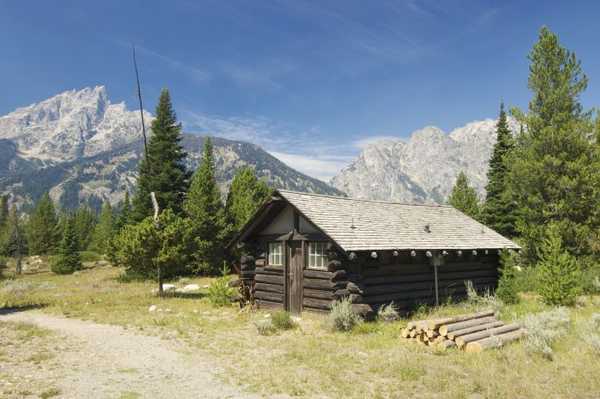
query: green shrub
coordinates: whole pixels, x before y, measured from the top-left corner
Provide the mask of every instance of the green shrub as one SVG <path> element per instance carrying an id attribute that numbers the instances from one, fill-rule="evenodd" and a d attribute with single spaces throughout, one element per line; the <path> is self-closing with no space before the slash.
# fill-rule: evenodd
<path id="1" fill-rule="evenodd" d="M 517 265 L 514 271 L 514 279 L 513 283 L 516 291 L 519 292 L 537 292 L 538 288 L 538 283 L 539 277 L 538 268 L 533 266 L 526 266 L 522 267 Z"/>
<path id="2" fill-rule="evenodd" d="M 82 262 L 95 262 L 100 261 L 104 258 L 98 253 L 93 251 L 80 251 L 79 254 Z"/>
<path id="3" fill-rule="evenodd" d="M 581 292 L 581 274 L 575 258 L 563 249 L 560 233 L 556 224 L 550 224 L 547 229 L 546 237 L 541 248 L 541 259 L 539 265 L 539 279 L 538 292 L 544 302 L 550 305 L 571 305 L 575 303 L 576 298 Z"/>
<path id="4" fill-rule="evenodd" d="M 553 360 L 553 345 L 555 341 L 567 334 L 570 322 L 570 318 L 569 309 L 560 307 L 553 310 L 535 314 L 527 315 L 521 322 L 522 327 L 526 329 L 527 335 L 525 339 L 525 346 L 528 351 L 541 355 L 549 360 Z"/>
<path id="5" fill-rule="evenodd" d="M 191 273 L 188 267 L 193 243 L 189 219 L 183 218 L 176 215 L 168 208 L 160 214 L 158 229 L 152 218 L 148 217 L 138 224 L 124 226 L 113 241 L 115 254 L 114 259 L 118 265 L 123 266 L 127 274 L 153 279 L 157 278 L 157 265 L 160 265 L 162 277 L 166 279 Z"/>
<path id="6" fill-rule="evenodd" d="M 233 299 L 235 295 L 235 289 L 229 286 L 230 277 L 229 276 L 229 270 L 225 264 L 221 272 L 222 276 L 218 278 L 212 283 L 208 289 L 208 298 L 211 303 L 215 306 L 222 307 L 231 304 Z"/>
<path id="7" fill-rule="evenodd" d="M 263 335 L 265 336 L 274 334 L 277 330 L 273 324 L 272 319 L 270 318 L 265 318 L 267 319 L 259 320 L 254 323 L 257 329 L 259 335 Z"/>
<path id="8" fill-rule="evenodd" d="M 350 331 L 355 326 L 363 321 L 361 317 L 353 311 L 351 301 L 347 298 L 334 302 L 331 307 L 331 311 L 328 317 L 328 322 L 331 329 L 335 331 Z"/>
<path id="9" fill-rule="evenodd" d="M 392 322 L 396 321 L 400 319 L 399 313 L 397 311 L 394 307 L 393 302 L 386 305 L 381 306 L 378 311 L 377 315 L 377 319 L 380 321 L 385 322 Z"/>
<path id="10" fill-rule="evenodd" d="M 271 316 L 271 320 L 274 327 L 278 330 L 287 330 L 295 328 L 297 325 L 295 321 L 291 317 L 290 313 L 286 311 L 277 311 Z"/>
<path id="11" fill-rule="evenodd" d="M 486 309 L 492 309 L 498 311 L 502 309 L 503 304 L 501 300 L 496 296 L 491 294 L 489 288 L 480 296 L 473 285 L 471 280 L 464 281 L 467 293 L 467 301 L 472 304 Z"/>

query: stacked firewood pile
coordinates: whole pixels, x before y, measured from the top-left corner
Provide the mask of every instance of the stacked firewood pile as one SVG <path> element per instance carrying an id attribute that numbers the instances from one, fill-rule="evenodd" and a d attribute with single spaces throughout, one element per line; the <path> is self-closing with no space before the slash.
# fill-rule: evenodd
<path id="1" fill-rule="evenodd" d="M 507 343 L 521 338 L 526 332 L 516 324 L 505 324 L 495 318 L 494 310 L 475 313 L 439 319 L 414 321 L 408 323 L 407 327 L 402 331 L 401 336 L 410 340 L 430 346 L 434 346 L 440 349 L 458 348 L 470 352 L 480 352 L 489 348 L 498 348 Z"/>

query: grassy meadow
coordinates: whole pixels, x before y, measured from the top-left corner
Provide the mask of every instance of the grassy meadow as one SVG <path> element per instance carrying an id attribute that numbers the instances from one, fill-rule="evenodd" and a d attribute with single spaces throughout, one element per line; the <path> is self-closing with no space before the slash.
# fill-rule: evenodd
<path id="1" fill-rule="evenodd" d="M 410 318 L 390 323 L 375 322 L 360 324 L 348 333 L 334 332 L 326 327 L 326 315 L 304 313 L 296 328 L 266 336 L 258 334 L 255 323 L 269 317 L 269 310 L 241 310 L 237 304 L 220 308 L 212 306 L 206 296 L 206 288 L 213 280 L 209 278 L 183 279 L 174 283 L 179 286 L 196 283 L 203 287 L 200 294 L 157 298 L 153 292 L 155 284 L 151 282 L 120 282 L 121 269 L 110 266 L 85 268 L 73 275 L 59 276 L 42 271 L 0 281 L 0 308 L 38 306 L 41 312 L 123 326 L 141 333 L 182 340 L 187 351 L 204 351 L 219 363 L 223 380 L 261 394 L 286 394 L 299 397 L 387 398 L 391 397 L 498 398 L 516 397 L 539 398 L 598 398 L 600 391 L 600 355 L 582 337 L 591 314 L 600 312 L 600 296 L 580 297 L 577 305 L 569 310 L 567 333 L 554 342 L 552 359 L 529 350 L 523 342 L 511 344 L 504 348 L 476 354 L 469 354 L 456 350 L 440 351 L 403 340 L 399 334 L 409 320 L 463 313 L 488 307 L 490 303 L 471 303 L 447 304 L 435 310 L 422 309 Z M 538 301 L 535 295 L 527 294 L 518 305 L 505 305 L 499 308 L 501 319 L 508 322 L 552 309 Z"/>

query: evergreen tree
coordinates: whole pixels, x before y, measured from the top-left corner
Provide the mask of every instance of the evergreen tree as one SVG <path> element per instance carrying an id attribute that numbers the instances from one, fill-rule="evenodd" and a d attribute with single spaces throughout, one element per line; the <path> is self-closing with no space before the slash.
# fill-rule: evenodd
<path id="1" fill-rule="evenodd" d="M 116 223 L 115 227 L 116 231 L 120 230 L 126 225 L 130 223 L 131 215 L 131 204 L 128 191 L 126 190 L 124 200 L 120 204 L 119 208 L 120 208 L 118 216 L 116 219 Z"/>
<path id="2" fill-rule="evenodd" d="M 78 251 L 79 249 L 79 241 L 76 232 L 74 215 L 66 219 L 63 235 L 59 248 L 57 256 L 51 266 L 52 271 L 57 274 L 69 274 L 82 269 L 81 259 Z"/>
<path id="3" fill-rule="evenodd" d="M 108 254 L 110 247 L 110 243 L 115 233 L 115 223 L 112 208 L 109 202 L 105 202 L 102 207 L 98 222 L 94 230 L 91 248 L 101 254 Z"/>
<path id="4" fill-rule="evenodd" d="M 482 216 L 486 224 L 493 229 L 501 234 L 511 237 L 515 235 L 516 207 L 507 186 L 508 157 L 514 147 L 514 140 L 508 125 L 507 116 L 502 102 L 496 129 L 497 135 L 497 140 L 494 146 L 491 158 L 489 162 L 488 177 L 488 183 L 486 186 L 486 199 Z"/>
<path id="5" fill-rule="evenodd" d="M 140 164 L 139 174 L 136 193 L 133 200 L 132 221 L 137 222 L 152 214 L 151 192 L 155 192 L 160 209 L 171 209 L 177 214 L 182 213 L 182 206 L 189 184 L 189 174 L 185 166 L 185 159 L 187 155 L 180 143 L 182 137 L 181 126 L 177 121 L 168 90 L 163 88 L 156 110 L 156 116 L 151 125 L 152 133 L 148 145 L 148 158 L 144 157 Z"/>
<path id="6" fill-rule="evenodd" d="M 15 205 L 13 205 L 10 210 L 6 221 L 5 230 L 3 236 L 3 244 L 2 242 L 3 255 L 13 257 L 16 259 L 16 274 L 21 274 L 21 261 L 27 250 L 26 243 L 26 239 L 21 221 Z"/>
<path id="7" fill-rule="evenodd" d="M 564 250 L 562 244 L 560 228 L 558 224 L 552 223 L 546 229 L 546 237 L 541 247 L 541 256 L 538 272 L 539 276 L 538 291 L 544 302 L 550 305 L 570 305 L 574 304 L 576 297 L 581 291 L 581 273 L 574 257 Z"/>
<path id="8" fill-rule="evenodd" d="M 516 276 L 514 264 L 514 256 L 507 251 L 503 251 L 500 258 L 502 266 L 500 273 L 500 277 L 498 282 L 498 286 L 495 292 L 496 296 L 503 302 L 507 304 L 514 304 L 520 301 L 517 290 L 516 283 Z"/>
<path id="9" fill-rule="evenodd" d="M 75 231 L 78 238 L 79 246 L 79 250 L 86 250 L 90 245 L 95 228 L 96 224 L 96 215 L 94 211 L 87 206 L 81 206 L 75 211 L 74 215 Z"/>
<path id="10" fill-rule="evenodd" d="M 474 188 L 469 185 L 469 181 L 465 173 L 461 171 L 458 176 L 454 186 L 448 199 L 448 203 L 465 214 L 475 219 L 479 219 L 480 215 L 480 209 L 477 194 Z"/>
<path id="11" fill-rule="evenodd" d="M 573 255 L 583 255 L 590 252 L 590 237 L 599 224 L 597 206 L 600 202 L 600 153 L 589 139 L 589 132 L 593 131 L 590 114 L 583 111 L 578 98 L 587 86 L 587 77 L 583 74 L 580 62 L 572 52 L 560 46 L 557 36 L 544 26 L 529 56 L 530 63 L 529 87 L 533 93 L 533 98 L 529 104 L 529 111 L 526 115 L 516 110 L 516 115 L 526 127 L 518 138 L 517 145 L 509 161 L 510 167 L 508 175 L 509 189 L 517 206 L 517 229 L 523 240 L 526 256 L 531 263 L 539 259 L 540 247 L 545 235 L 544 226 L 551 222 L 558 223 L 563 245 Z"/>
<path id="12" fill-rule="evenodd" d="M 38 202 L 29 220 L 27 231 L 28 246 L 31 255 L 39 255 L 50 254 L 54 252 L 57 246 L 59 239 L 59 234 L 57 216 L 55 210 L 54 205 L 48 193 L 45 193 Z"/>
<path id="13" fill-rule="evenodd" d="M 215 177 L 215 169 L 211 139 L 207 137 L 204 143 L 203 157 L 200 165 L 193 176 L 188 196 L 184 206 L 187 215 L 190 219 L 193 229 L 197 247 L 194 258 L 195 265 L 199 272 L 217 275 L 224 257 L 224 240 L 226 232 L 226 224 L 223 205 L 220 192 Z"/>
<path id="14" fill-rule="evenodd" d="M 244 167 L 239 169 L 234 177 L 228 193 L 226 204 L 226 213 L 228 222 L 234 231 L 239 231 L 250 218 L 269 196 L 271 191 L 265 182 L 257 178 L 252 168 L 248 167 Z"/>
<path id="15" fill-rule="evenodd" d="M 253 169 L 249 167 L 244 167 L 239 169 L 234 177 L 228 193 L 225 209 L 227 228 L 224 244 L 228 244 L 257 210 L 263 204 L 270 194 L 271 190 L 264 181 L 258 179 L 255 174 Z M 228 255 L 231 261 L 237 261 L 241 254 L 236 248 L 230 248 Z"/>

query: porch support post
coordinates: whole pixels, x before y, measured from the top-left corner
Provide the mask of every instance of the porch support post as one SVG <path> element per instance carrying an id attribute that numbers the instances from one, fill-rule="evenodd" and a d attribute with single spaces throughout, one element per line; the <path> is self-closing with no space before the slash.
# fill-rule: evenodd
<path id="1" fill-rule="evenodd" d="M 435 300 L 435 305 L 439 307 L 439 287 L 438 270 L 438 266 L 442 265 L 444 262 L 444 258 L 442 254 L 438 250 L 430 259 L 430 260 L 434 270 L 434 278 Z"/>

